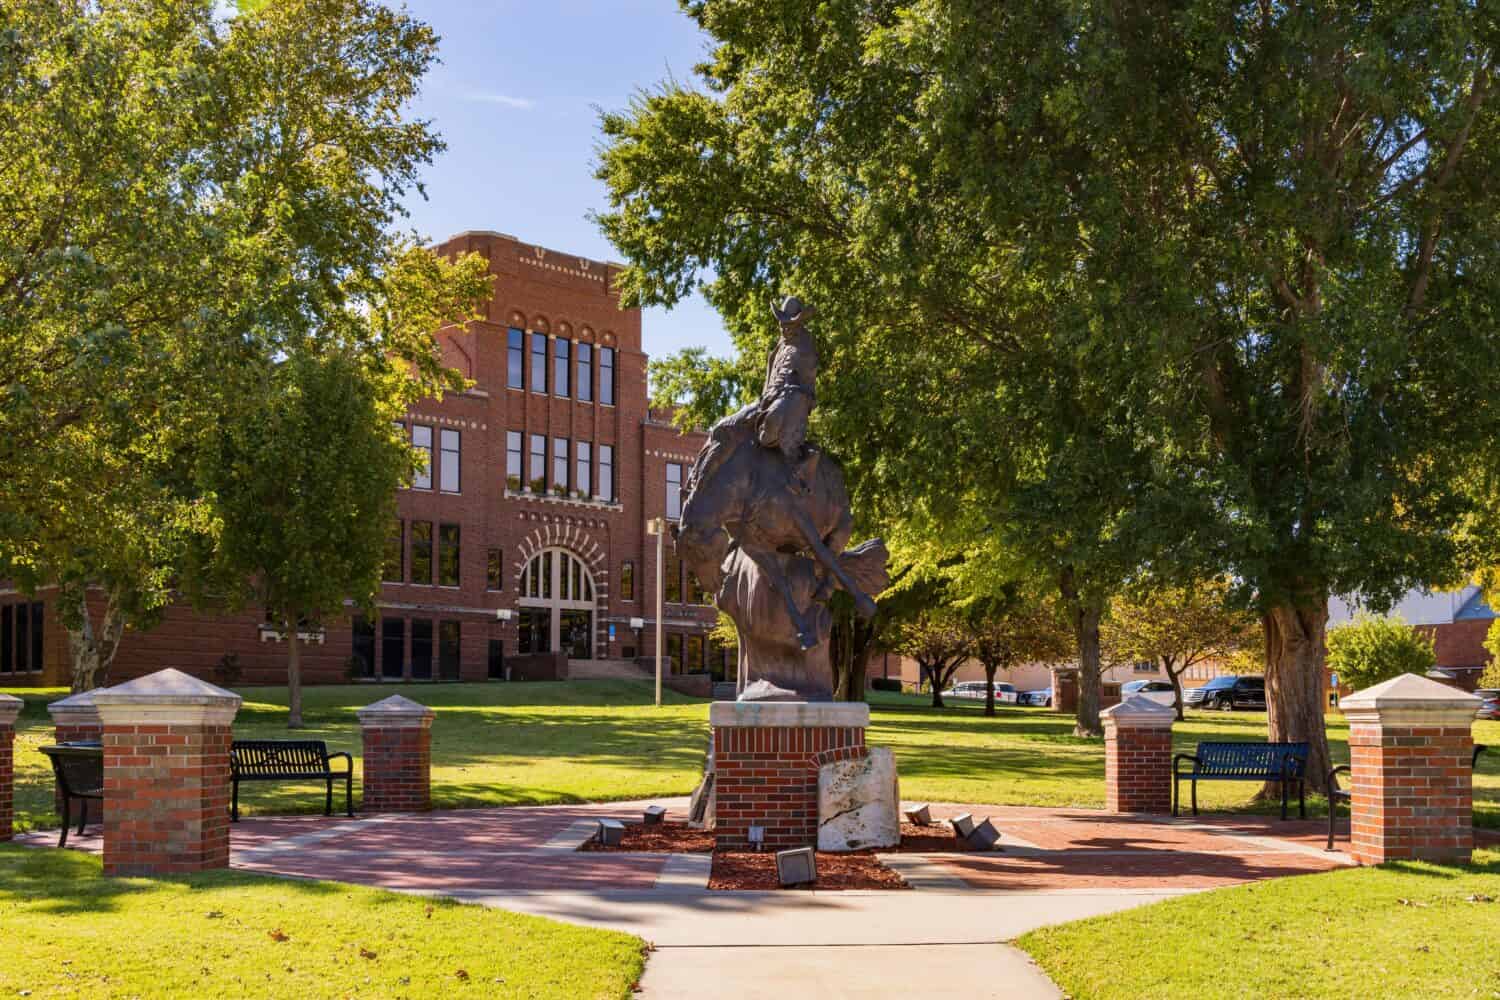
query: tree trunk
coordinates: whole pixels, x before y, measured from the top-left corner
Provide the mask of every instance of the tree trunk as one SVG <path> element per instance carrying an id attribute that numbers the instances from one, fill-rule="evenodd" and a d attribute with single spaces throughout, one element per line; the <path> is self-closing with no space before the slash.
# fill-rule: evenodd
<path id="1" fill-rule="evenodd" d="M 301 680 L 300 673 L 300 652 L 298 642 L 298 625 L 293 621 L 287 627 L 288 659 L 288 684 L 289 706 L 288 729 L 303 729 Z"/>
<path id="2" fill-rule="evenodd" d="M 96 631 L 87 603 L 87 588 L 81 588 L 77 596 L 78 626 L 68 630 L 71 665 L 71 692 L 76 693 L 91 690 L 104 684 L 123 635 L 124 619 L 112 594 L 107 597 L 104 612 Z"/>
<path id="3" fill-rule="evenodd" d="M 1074 735 L 1082 737 L 1102 737 L 1103 730 L 1100 718 L 1101 689 L 1100 621 L 1103 609 L 1094 603 L 1078 603 L 1075 615 L 1075 633 L 1079 650 L 1079 682 L 1078 701 Z"/>
<path id="4" fill-rule="evenodd" d="M 1270 607 L 1263 617 L 1266 645 L 1266 695 L 1270 741 L 1308 742 L 1309 747 L 1306 775 L 1307 786 L 1326 793 L 1326 777 L 1330 765 L 1323 706 L 1326 670 L 1327 594 L 1313 594 L 1296 603 L 1288 602 Z"/>
<path id="5" fill-rule="evenodd" d="M 939 666 L 928 667 L 922 664 L 922 668 L 927 674 L 931 690 L 931 708 L 945 708 L 942 696 L 942 684 L 940 678 L 942 671 Z"/>
<path id="6" fill-rule="evenodd" d="M 986 676 L 986 702 L 985 715 L 991 717 L 995 716 L 995 692 L 994 683 L 997 666 L 989 663 L 983 663 Z"/>
<path id="7" fill-rule="evenodd" d="M 1181 674 L 1186 668 L 1186 664 L 1177 671 L 1173 669 L 1174 657 L 1165 655 L 1161 657 L 1164 670 L 1173 686 L 1176 717 L 1177 721 L 1185 721 L 1183 693 L 1181 681 Z"/>

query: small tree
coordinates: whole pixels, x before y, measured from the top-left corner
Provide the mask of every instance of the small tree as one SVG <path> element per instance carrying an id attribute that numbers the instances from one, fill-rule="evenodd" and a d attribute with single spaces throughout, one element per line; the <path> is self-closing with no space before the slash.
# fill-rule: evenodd
<path id="1" fill-rule="evenodd" d="M 1116 600 L 1104 625 L 1105 644 L 1132 658 L 1159 660 L 1174 688 L 1178 720 L 1184 719 L 1181 676 L 1191 667 L 1208 660 L 1224 660 L 1238 651 L 1262 644 L 1261 625 L 1252 614 L 1229 605 L 1229 581 L 1219 578 L 1190 586 L 1154 588 Z"/>
<path id="2" fill-rule="evenodd" d="M 891 630 L 891 650 L 916 660 L 922 677 L 931 685 L 931 703 L 934 708 L 944 708 L 942 692 L 963 662 L 970 658 L 973 651 L 970 635 L 960 615 L 949 607 L 939 607 L 924 611 L 893 626 Z"/>
<path id="3" fill-rule="evenodd" d="M 1327 636 L 1327 661 L 1329 668 L 1338 674 L 1341 682 L 1359 690 L 1408 672 L 1423 675 L 1436 664 L 1432 638 L 1412 628 L 1397 616 L 1381 617 L 1361 613 L 1352 620 L 1329 629 Z"/>
<path id="4" fill-rule="evenodd" d="M 968 616 L 971 631 L 973 655 L 981 663 L 986 675 L 986 715 L 995 716 L 994 684 L 996 672 L 1028 663 L 1055 663 L 1068 659 L 1076 650 L 1073 636 L 1054 608 L 1038 602 L 1007 596 L 979 600 L 970 605 Z"/>
<path id="5" fill-rule="evenodd" d="M 1478 687 L 1489 689 L 1500 689 L 1500 619 L 1495 619 L 1489 627 L 1484 644 L 1485 648 L 1491 655 L 1479 680 Z"/>

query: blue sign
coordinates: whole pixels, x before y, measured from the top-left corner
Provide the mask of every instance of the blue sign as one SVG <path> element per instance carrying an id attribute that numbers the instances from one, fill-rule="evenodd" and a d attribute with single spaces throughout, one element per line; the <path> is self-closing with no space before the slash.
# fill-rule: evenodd
<path id="1" fill-rule="evenodd" d="M 614 641 L 616 636 L 616 627 L 614 623 L 610 623 L 608 626 L 608 637 L 610 641 Z"/>

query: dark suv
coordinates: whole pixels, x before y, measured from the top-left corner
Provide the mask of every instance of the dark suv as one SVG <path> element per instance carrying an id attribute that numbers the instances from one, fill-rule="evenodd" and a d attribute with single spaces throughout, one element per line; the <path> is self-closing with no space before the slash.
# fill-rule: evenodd
<path id="1" fill-rule="evenodd" d="M 1185 692 L 1185 700 L 1187 707 L 1226 710 L 1243 709 L 1264 711 L 1266 706 L 1263 676 L 1238 676 L 1230 675 L 1213 678 L 1201 687 Z"/>

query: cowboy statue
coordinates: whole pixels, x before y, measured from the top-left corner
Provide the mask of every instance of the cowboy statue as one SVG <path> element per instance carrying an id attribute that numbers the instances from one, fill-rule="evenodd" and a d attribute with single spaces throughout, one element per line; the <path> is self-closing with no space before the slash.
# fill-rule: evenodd
<path id="1" fill-rule="evenodd" d="M 832 673 L 828 647 L 832 618 L 826 603 L 836 588 L 848 591 L 862 617 L 875 615 L 874 596 L 887 586 L 887 551 L 878 538 L 845 551 L 853 526 L 841 467 L 807 442 L 808 422 L 816 401 L 817 347 L 805 324 L 815 311 L 793 296 L 772 311 L 781 329 L 767 363 L 765 384 L 758 400 L 715 424 L 688 477 L 680 522 L 674 532 L 678 553 L 735 623 L 739 641 L 740 696 L 819 701 L 832 697 Z"/>

